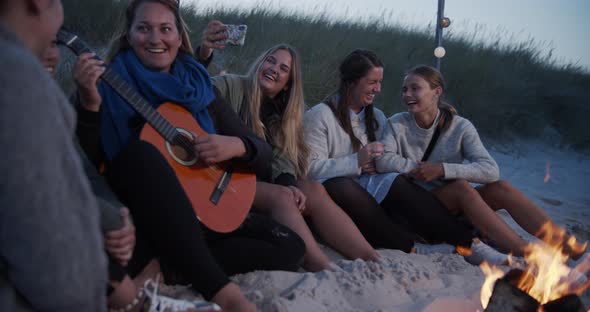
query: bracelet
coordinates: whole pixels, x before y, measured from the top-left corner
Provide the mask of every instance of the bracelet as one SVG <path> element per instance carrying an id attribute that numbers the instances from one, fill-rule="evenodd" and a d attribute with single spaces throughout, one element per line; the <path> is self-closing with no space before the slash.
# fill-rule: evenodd
<path id="1" fill-rule="evenodd" d="M 130 311 L 139 303 L 140 299 L 143 295 L 144 291 L 143 289 L 140 289 L 138 293 L 134 299 L 133 298 L 132 302 L 121 308 L 117 309 L 109 309 L 109 312 L 126 312 Z"/>

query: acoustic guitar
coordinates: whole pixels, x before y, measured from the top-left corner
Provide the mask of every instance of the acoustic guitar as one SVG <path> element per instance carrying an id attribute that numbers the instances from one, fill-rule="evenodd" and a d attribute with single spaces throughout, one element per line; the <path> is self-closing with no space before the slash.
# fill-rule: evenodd
<path id="1" fill-rule="evenodd" d="M 212 230 L 224 233 L 235 230 L 244 220 L 253 202 L 256 189 L 256 177 L 254 173 L 245 169 L 234 169 L 229 161 L 210 166 L 201 163 L 194 151 L 193 145 L 194 135 L 201 135 L 206 134 L 187 110 L 180 106 L 169 102 L 161 104 L 156 110 L 140 95 L 133 89 L 116 73 L 107 67 L 105 71 L 100 78 L 109 85 L 124 99 L 132 106 L 135 111 L 145 119 L 146 123 L 140 133 L 140 139 L 148 142 L 155 146 L 166 159 L 174 171 L 190 201 L 198 219 L 206 226 Z M 58 44 L 64 44 L 77 55 L 91 51 L 85 43 L 75 35 L 62 29 L 57 35 Z"/>

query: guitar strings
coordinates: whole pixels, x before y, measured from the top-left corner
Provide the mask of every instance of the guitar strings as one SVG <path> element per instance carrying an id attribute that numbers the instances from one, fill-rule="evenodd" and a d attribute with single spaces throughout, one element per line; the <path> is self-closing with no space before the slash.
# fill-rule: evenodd
<path id="1" fill-rule="evenodd" d="M 61 28 L 57 35 L 58 40 L 60 40 L 77 55 L 79 55 L 85 52 L 91 52 L 90 48 L 77 36 L 70 37 L 70 35 Z M 197 157 L 192 140 L 177 132 L 173 139 L 174 143 L 180 145 L 191 157 Z M 107 82 L 119 83 L 121 87 L 126 87 L 132 91 L 130 87 L 125 84 L 122 80 L 107 67 L 105 72 L 101 78 Z M 226 172 L 216 165 L 206 167 L 210 174 L 218 174 L 212 167 L 220 171 Z M 100 58 L 96 57 L 95 58 L 100 60 Z"/>
<path id="2" fill-rule="evenodd" d="M 192 141 L 188 138 L 185 136 L 177 132 L 175 136 L 174 141 L 179 145 L 185 149 L 191 156 L 197 157 L 197 156 L 194 150 L 194 146 Z M 217 175 L 218 174 L 214 169 L 213 171 L 212 167 L 218 170 L 226 172 L 223 170 L 218 166 L 214 164 L 215 165 L 207 166 L 207 170 Z"/>

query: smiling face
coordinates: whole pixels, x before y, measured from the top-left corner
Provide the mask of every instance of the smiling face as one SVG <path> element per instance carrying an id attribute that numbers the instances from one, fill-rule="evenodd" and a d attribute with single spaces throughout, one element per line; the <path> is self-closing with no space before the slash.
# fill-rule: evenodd
<path id="1" fill-rule="evenodd" d="M 420 76 L 415 74 L 405 76 L 402 88 L 402 102 L 407 105 L 409 112 L 414 114 L 419 113 L 432 113 L 436 114 L 438 107 L 438 101 L 442 93 L 442 89 L 440 86 L 432 88 L 426 80 Z"/>
<path id="2" fill-rule="evenodd" d="M 372 67 L 367 73 L 367 74 L 358 80 L 352 88 L 352 101 L 353 105 L 351 108 L 353 111 L 358 112 L 364 107 L 373 104 L 375 96 L 381 91 L 381 86 L 383 79 L 383 67 Z"/>
<path id="3" fill-rule="evenodd" d="M 173 12 L 166 6 L 160 3 L 154 2 L 146 2 L 139 5 L 136 10 L 129 32 L 128 39 L 130 45 L 144 66 L 153 70 L 164 72 L 168 72 L 177 55 L 182 42 L 176 23 L 176 19 Z"/>
<path id="4" fill-rule="evenodd" d="M 56 68 L 59 61 L 59 48 L 58 48 L 56 40 L 53 40 L 50 46 L 46 48 L 41 60 L 43 65 L 53 78 Z"/>
<path id="5" fill-rule="evenodd" d="M 291 75 L 292 57 L 288 50 L 280 49 L 268 55 L 258 70 L 257 76 L 260 87 L 264 95 L 273 99 L 280 91 L 288 89 Z"/>

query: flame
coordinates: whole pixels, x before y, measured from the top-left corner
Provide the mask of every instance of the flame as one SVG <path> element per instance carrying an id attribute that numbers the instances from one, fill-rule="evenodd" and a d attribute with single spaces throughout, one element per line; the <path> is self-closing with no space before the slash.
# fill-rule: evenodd
<path id="1" fill-rule="evenodd" d="M 494 285 L 497 280 L 504 276 L 505 272 L 497 267 L 495 266 L 491 266 L 485 261 L 480 264 L 480 268 L 483 272 L 486 277 L 483 285 L 481 290 L 480 297 L 481 302 L 484 309 L 486 308 L 492 295 Z"/>
<path id="2" fill-rule="evenodd" d="M 538 235 L 542 241 L 529 243 L 525 249 L 525 260 L 527 265 L 524 269 L 525 273 L 518 282 L 516 286 L 534 298 L 541 304 L 554 300 L 573 293 L 580 294 L 590 286 L 590 278 L 584 281 L 585 273 L 590 271 L 590 257 L 585 259 L 572 270 L 567 264 L 569 257 L 565 254 L 572 254 L 581 255 L 586 249 L 588 242 L 581 244 L 576 241 L 575 237 L 571 236 L 566 240 L 566 231 L 553 223 L 548 222 L 544 224 Z M 482 305 L 485 309 L 489 302 L 495 281 L 503 276 L 504 272 L 496 267 L 490 267 L 485 261 L 480 266 L 486 278 L 482 287 L 480 297 Z"/>

